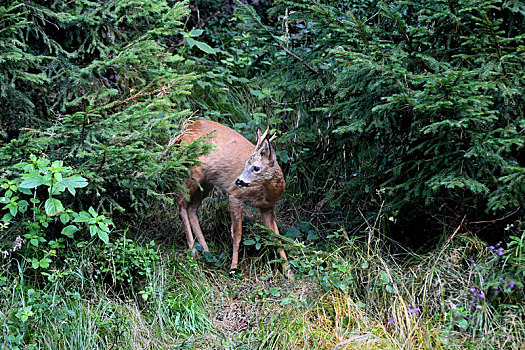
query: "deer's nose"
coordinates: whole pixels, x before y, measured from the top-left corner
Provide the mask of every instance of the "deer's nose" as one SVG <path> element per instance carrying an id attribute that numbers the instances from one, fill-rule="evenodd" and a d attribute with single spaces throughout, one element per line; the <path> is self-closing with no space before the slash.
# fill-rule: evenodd
<path id="1" fill-rule="evenodd" d="M 235 183 L 238 187 L 248 187 L 249 185 L 249 183 L 247 183 L 240 179 L 237 179 Z"/>

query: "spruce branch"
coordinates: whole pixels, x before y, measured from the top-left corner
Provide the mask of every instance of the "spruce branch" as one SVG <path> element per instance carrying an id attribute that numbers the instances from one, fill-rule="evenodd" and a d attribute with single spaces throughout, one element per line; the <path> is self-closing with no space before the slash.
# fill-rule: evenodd
<path id="1" fill-rule="evenodd" d="M 496 49 L 501 65 L 504 75 L 508 75 L 507 74 L 504 62 L 502 60 L 502 55 L 501 44 L 500 44 L 496 35 L 493 29 L 494 24 L 495 23 L 490 21 L 488 17 L 486 12 L 483 12 L 484 18 L 485 16 L 486 23 L 488 27 Z"/>
<path id="2" fill-rule="evenodd" d="M 265 32 L 269 34 L 269 35 L 279 46 L 282 50 L 295 59 L 309 70 L 315 74 L 320 75 L 320 72 L 316 69 L 308 64 L 305 60 L 298 56 L 283 45 L 283 44 L 257 17 L 250 9 L 247 5 L 238 0 L 235 0 L 235 3 L 244 8 L 248 12 L 250 16 Z"/>

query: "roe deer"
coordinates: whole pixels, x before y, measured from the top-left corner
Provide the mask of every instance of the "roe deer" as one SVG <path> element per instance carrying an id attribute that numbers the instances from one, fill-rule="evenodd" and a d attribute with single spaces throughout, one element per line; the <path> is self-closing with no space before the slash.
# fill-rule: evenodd
<path id="1" fill-rule="evenodd" d="M 215 186 L 228 194 L 229 198 L 229 209 L 232 223 L 231 232 L 233 240 L 233 248 L 231 269 L 237 269 L 239 247 L 242 236 L 242 218 L 244 205 L 248 205 L 260 209 L 264 224 L 274 232 L 279 233 L 274 212 L 275 206 L 285 187 L 284 177 L 281 169 L 276 160 L 275 150 L 271 144 L 273 137 L 268 140 L 268 130 L 263 134 L 259 127 L 257 131 L 257 142 L 255 146 L 249 141 L 237 132 L 221 124 L 207 120 L 196 120 L 187 127 L 180 138 L 180 142 L 191 143 L 201 137 L 209 135 L 209 141 L 216 146 L 209 154 L 204 155 L 199 158 L 201 164 L 192 168 L 186 183 L 189 190 L 189 200 L 184 195 L 180 195 L 177 200 L 189 248 L 196 254 L 193 233 L 206 252 L 209 250 L 200 227 L 197 211 L 201 202 Z M 277 253 L 284 259 L 283 269 L 288 278 L 290 274 L 284 250 L 280 248 Z"/>

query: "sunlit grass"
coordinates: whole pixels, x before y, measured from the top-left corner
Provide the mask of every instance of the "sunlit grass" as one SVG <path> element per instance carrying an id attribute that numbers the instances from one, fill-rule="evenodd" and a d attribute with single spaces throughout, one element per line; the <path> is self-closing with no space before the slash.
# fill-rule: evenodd
<path id="1" fill-rule="evenodd" d="M 241 272 L 236 276 L 229 276 L 227 267 L 209 263 L 202 257 L 195 259 L 182 248 L 174 251 L 158 248 L 159 255 L 150 274 L 142 282 L 147 297 L 135 290 L 131 293 L 115 293 L 114 287 L 93 279 L 90 274 L 93 256 L 87 253 L 71 264 L 69 274 L 36 295 L 28 293 L 27 282 L 19 276 L 9 276 L 10 288 L 3 288 L 0 319 L 4 327 L 4 339 L 14 329 L 23 305 L 33 305 L 26 327 L 18 326 L 23 332 L 23 343 L 51 349 L 383 349 L 511 349 L 523 347 L 525 339 L 524 308 L 522 303 L 501 307 L 476 299 L 470 288 L 487 278 L 487 269 L 493 269 L 492 265 L 485 265 L 487 250 L 480 241 L 468 236 L 459 236 L 444 242 L 435 250 L 422 254 L 404 251 L 402 255 L 396 256 L 390 243 L 375 230 L 362 237 L 349 239 L 330 250 L 318 250 L 284 241 L 290 253 L 290 260 L 300 259 L 303 263 L 294 268 L 295 276 L 290 280 L 283 277 L 272 246 L 248 252 L 240 262 Z M 46 302 L 45 307 L 38 306 L 41 299 Z M 217 249 L 229 249 L 225 244 Z M 3 348 L 9 348 L 8 342 L 4 342 Z"/>

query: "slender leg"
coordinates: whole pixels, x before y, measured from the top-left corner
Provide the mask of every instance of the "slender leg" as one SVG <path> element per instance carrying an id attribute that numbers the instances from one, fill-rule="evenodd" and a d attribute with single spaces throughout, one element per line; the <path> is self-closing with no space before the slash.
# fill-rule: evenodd
<path id="1" fill-rule="evenodd" d="M 177 202 L 179 207 L 179 213 L 183 222 L 183 225 L 186 236 L 188 246 L 194 256 L 197 256 L 197 251 L 194 245 L 195 241 L 192 232 L 192 225 L 191 221 L 192 211 L 192 205 L 195 201 L 196 196 L 199 201 L 200 191 L 195 179 L 188 179 L 185 181 L 187 188 L 188 186 L 190 200 L 188 201 L 185 196 L 181 195 L 177 198 Z M 199 226 L 199 232 L 202 234 Z"/>
<path id="2" fill-rule="evenodd" d="M 230 197 L 229 206 L 232 224 L 232 229 L 233 248 L 231 269 L 237 269 L 238 263 L 238 258 L 239 248 L 242 237 L 242 216 L 244 205 L 242 202 L 234 198 Z"/>
<path id="3" fill-rule="evenodd" d="M 179 207 L 180 215 L 182 219 L 185 232 L 188 246 L 192 251 L 193 255 L 196 256 L 197 252 L 194 246 L 194 241 L 191 228 L 190 221 L 189 221 L 187 209 L 185 205 L 180 205 Z"/>
<path id="4" fill-rule="evenodd" d="M 261 213 L 263 218 L 263 221 L 265 225 L 276 233 L 279 234 L 277 223 L 275 217 L 275 213 L 273 208 L 269 209 L 261 209 Z M 283 248 L 278 248 L 277 251 L 280 257 L 284 260 L 283 265 L 283 270 L 284 274 L 287 278 L 291 278 L 292 274 L 288 263 L 286 254 Z"/>
<path id="5" fill-rule="evenodd" d="M 209 252 L 209 248 L 208 247 L 201 229 L 197 213 L 198 206 L 191 205 L 188 209 L 188 214 L 189 218 L 192 228 L 197 240 L 202 246 L 204 250 L 204 251 Z"/>
<path id="6" fill-rule="evenodd" d="M 188 207 L 188 214 L 193 233 L 195 234 L 197 240 L 203 247 L 204 251 L 209 252 L 209 248 L 208 247 L 201 229 L 199 220 L 198 215 L 198 209 L 201 203 L 203 198 L 207 197 L 207 196 L 213 187 L 212 186 L 208 186 L 203 188 L 203 190 L 198 189 L 192 197 L 191 202 Z"/>

